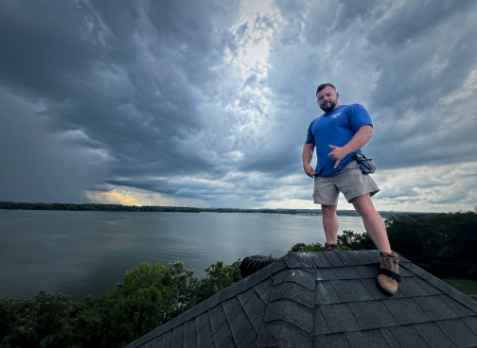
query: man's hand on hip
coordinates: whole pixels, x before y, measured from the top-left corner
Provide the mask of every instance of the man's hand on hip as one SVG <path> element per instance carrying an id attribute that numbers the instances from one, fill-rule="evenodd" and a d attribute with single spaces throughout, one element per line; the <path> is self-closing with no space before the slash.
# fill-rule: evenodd
<path id="1" fill-rule="evenodd" d="M 304 166 L 304 170 L 306 174 L 306 175 L 312 178 L 314 177 L 315 173 L 314 169 L 310 165 L 306 165 Z"/>
<path id="2" fill-rule="evenodd" d="M 331 145 L 328 146 L 333 149 L 331 153 L 328 154 L 328 155 L 332 160 L 336 161 L 334 168 L 337 168 L 341 160 L 347 155 L 346 151 L 343 147 L 339 147 Z"/>

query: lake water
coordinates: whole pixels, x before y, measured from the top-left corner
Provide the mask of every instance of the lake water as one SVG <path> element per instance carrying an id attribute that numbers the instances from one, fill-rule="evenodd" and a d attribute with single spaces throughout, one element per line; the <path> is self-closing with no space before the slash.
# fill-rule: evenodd
<path id="1" fill-rule="evenodd" d="M 121 281 L 126 271 L 143 262 L 160 263 L 164 265 L 180 260 L 184 261 L 185 267 L 194 269 L 194 275 L 200 278 L 205 275 L 204 269 L 219 260 L 229 264 L 248 255 L 259 254 L 281 257 L 297 242 L 324 244 L 325 238 L 321 216 L 239 213 L 158 213 L 88 212 L 46 211 L 20 211 L 0 210 L 0 297 L 27 298 L 35 296 L 40 290 L 71 295 L 74 300 L 81 300 L 88 294 L 99 295 L 112 290 L 117 282 Z M 340 227 L 339 231 L 350 230 L 361 233 L 365 230 L 360 217 L 339 216 Z"/>

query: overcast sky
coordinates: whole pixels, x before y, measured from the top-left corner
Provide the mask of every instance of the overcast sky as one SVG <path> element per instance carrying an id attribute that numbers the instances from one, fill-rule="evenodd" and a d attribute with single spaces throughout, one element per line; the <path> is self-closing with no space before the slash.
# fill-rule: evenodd
<path id="1" fill-rule="evenodd" d="M 332 82 L 338 89 L 341 104 L 359 103 L 369 111 L 374 123 L 374 136 L 362 151 L 376 162 L 378 170 L 373 176 L 382 190 L 373 199 L 378 210 L 443 212 L 473 209 L 477 202 L 477 2 L 473 0 L 446 1 L 442 0 L 278 0 L 58 1 L 1 1 L 0 7 L 0 200 L 38 202 L 110 202 L 132 204 L 251 208 L 319 208 L 312 203 L 312 180 L 303 173 L 301 154 L 309 123 L 321 113 L 314 94 L 319 83 Z M 340 198 L 339 209 L 353 208 Z"/>

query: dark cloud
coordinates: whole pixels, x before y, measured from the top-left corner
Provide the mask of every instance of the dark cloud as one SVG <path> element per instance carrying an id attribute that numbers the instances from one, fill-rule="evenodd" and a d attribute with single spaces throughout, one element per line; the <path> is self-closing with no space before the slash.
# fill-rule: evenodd
<path id="1" fill-rule="evenodd" d="M 156 192 L 172 197 L 202 199 L 216 206 L 254 206 L 270 200 L 291 199 L 309 199 L 310 181 L 302 174 L 301 151 L 309 123 L 321 113 L 314 96 L 315 87 L 322 82 L 333 82 L 339 89 L 342 104 L 360 103 L 368 109 L 374 121 L 374 137 L 365 149 L 381 170 L 460 163 L 475 161 L 477 122 L 475 93 L 477 45 L 475 17 L 477 6 L 474 1 L 389 1 L 367 0 L 315 1 L 275 0 L 276 14 L 257 13 L 248 23 L 239 18 L 240 1 L 141 1 L 85 1 L 59 3 L 23 1 L 8 2 L 0 4 L 0 95 L 10 116 L 0 118 L 0 148 L 0 160 L 9 166 L 1 175 L 9 187 L 0 192 L 0 199 L 22 200 L 83 200 L 82 191 L 118 185 Z M 396 197 L 413 189 L 407 188 L 401 192 L 389 190 L 388 198 Z M 27 123 L 19 122 L 16 114 L 23 114 Z M 255 60 L 266 59 L 261 65 L 249 61 Z M 14 153 L 9 144 L 21 149 Z"/>

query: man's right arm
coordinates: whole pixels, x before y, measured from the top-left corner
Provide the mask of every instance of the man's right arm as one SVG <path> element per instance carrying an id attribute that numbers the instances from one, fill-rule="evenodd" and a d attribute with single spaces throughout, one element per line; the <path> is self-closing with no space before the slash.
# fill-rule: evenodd
<path id="1" fill-rule="evenodd" d="M 312 168 L 310 164 L 313 156 L 313 153 L 315 146 L 314 144 L 305 144 L 303 149 L 303 153 L 302 157 L 304 170 L 307 176 L 313 178 L 315 173 L 313 168 Z"/>

